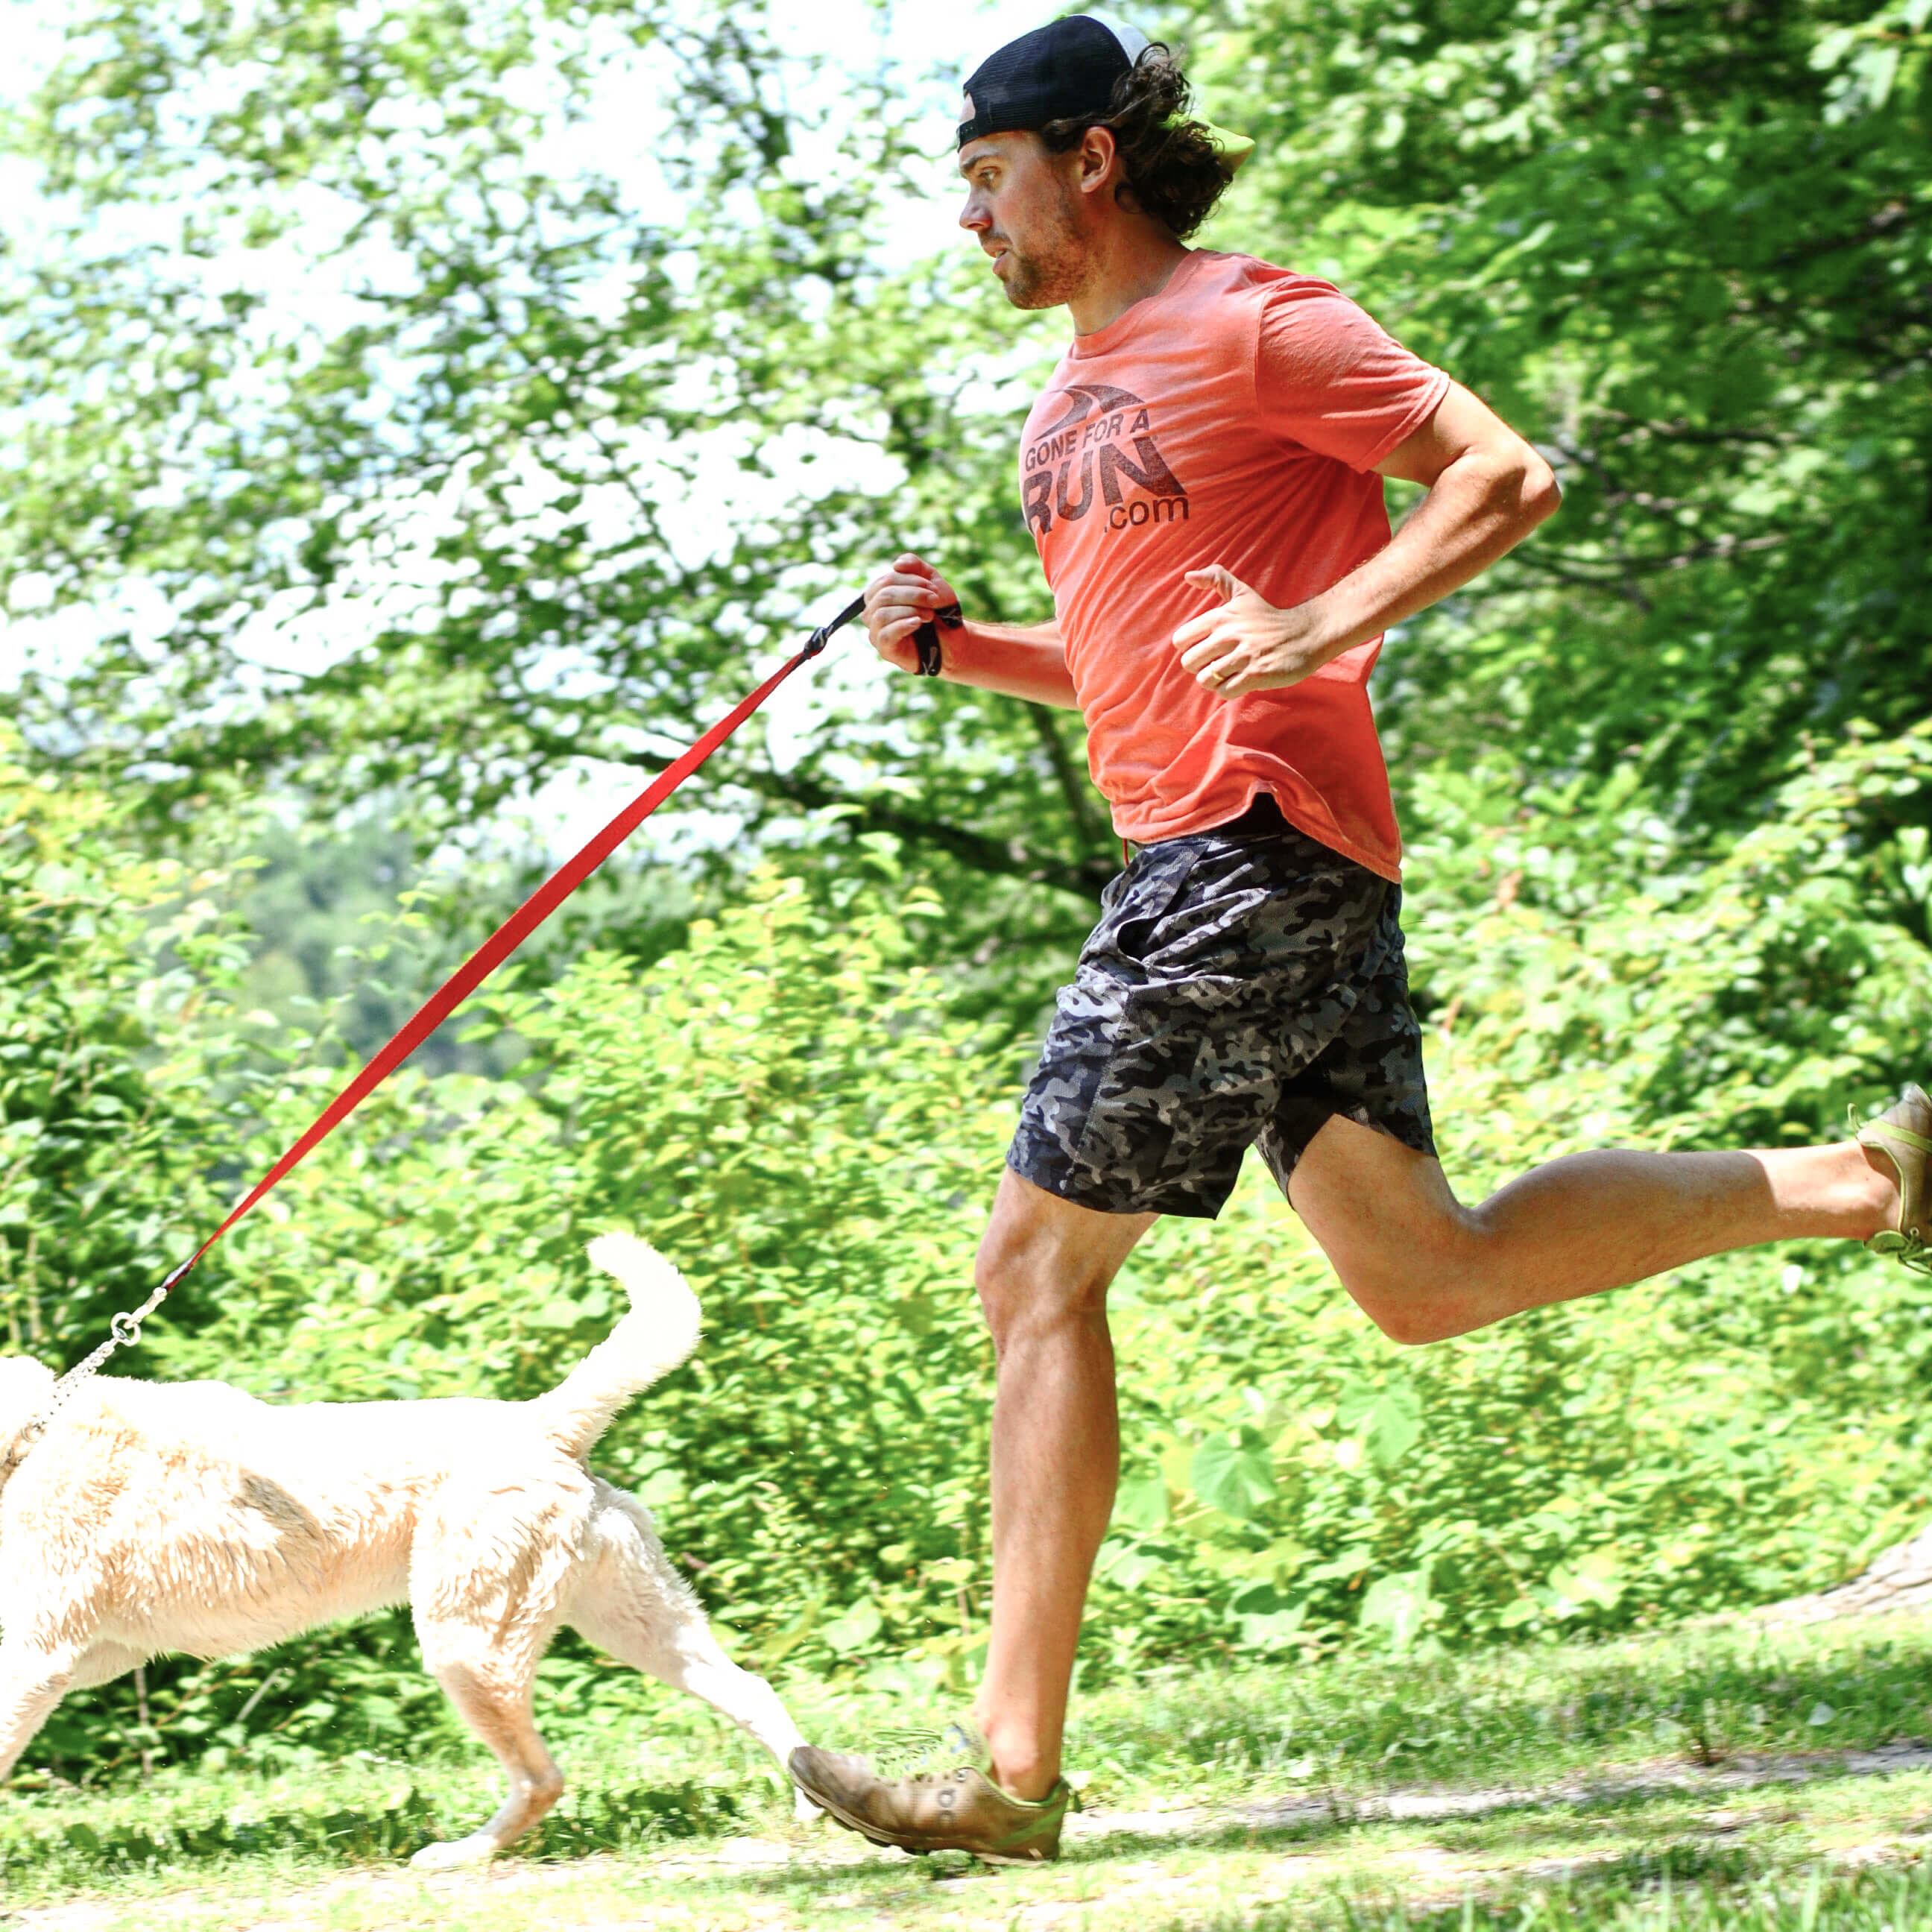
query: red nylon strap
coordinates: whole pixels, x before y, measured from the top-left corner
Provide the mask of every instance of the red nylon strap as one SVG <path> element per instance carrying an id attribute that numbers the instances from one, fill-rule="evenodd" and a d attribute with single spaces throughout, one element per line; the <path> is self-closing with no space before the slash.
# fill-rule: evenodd
<path id="1" fill-rule="evenodd" d="M 200 1246 L 167 1279 L 170 1287 L 184 1276 L 218 1241 L 319 1144 L 612 854 L 646 818 L 710 757 L 798 667 L 823 647 L 824 639 L 842 619 L 827 626 L 682 754 L 560 867 L 458 968 L 340 1092 L 316 1121 L 289 1148 Z"/>

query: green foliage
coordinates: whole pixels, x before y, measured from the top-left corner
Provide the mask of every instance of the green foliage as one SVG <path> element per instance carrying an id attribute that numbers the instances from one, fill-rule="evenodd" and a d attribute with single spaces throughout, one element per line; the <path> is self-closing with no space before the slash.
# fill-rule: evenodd
<path id="1" fill-rule="evenodd" d="M 239 969 L 244 946 L 207 897 L 224 885 L 221 877 L 144 858 L 133 848 L 124 816 L 92 793 L 36 776 L 20 763 L 17 739 L 0 734 L 0 1312 L 5 1348 L 62 1364 L 91 1348 L 110 1315 L 139 1300 L 181 1253 L 201 1199 L 196 1170 L 210 1128 L 220 1133 L 220 1092 L 237 1090 L 233 1049 L 223 1028 L 205 1024 L 203 1010 Z"/>
<path id="2" fill-rule="evenodd" d="M 27 680 L 18 700 L 39 745 L 142 778 L 163 826 L 212 788 L 293 784 L 323 808 L 400 785 L 425 838 L 591 757 L 651 768 L 742 688 L 752 653 L 904 542 L 926 548 L 988 619 L 1040 616 L 1045 594 L 1012 502 L 1012 436 L 1058 330 L 1016 321 L 979 271 L 881 258 L 901 196 L 932 189 L 908 151 L 906 78 L 839 76 L 790 60 L 758 9 L 346 8 L 332 0 L 194 15 L 144 1 L 74 15 L 73 52 L 14 139 L 79 212 L 0 290 L 19 440 L 1 572 L 22 608 L 107 598 L 134 579 L 164 614 L 110 635 L 81 676 Z M 1749 826 L 1807 735 L 1903 729 L 1924 713 L 1928 628 L 1927 26 L 1912 0 L 1814 0 L 1730 10 L 1485 0 L 1252 0 L 1180 13 L 1210 110 L 1262 140 L 1211 239 L 1333 275 L 1542 442 L 1564 477 L 1564 512 L 1504 568 L 1392 640 L 1379 697 L 1408 823 L 1427 834 L 1426 770 L 1500 759 L 1531 788 L 1635 772 L 1643 799 L 1693 856 Z M 1030 1015 L 1113 861 L 1072 718 L 1011 700 L 865 673 L 848 674 L 820 674 L 811 730 L 777 746 L 754 729 L 701 782 L 712 800 L 780 843 L 812 817 L 911 842 L 955 910 L 945 940 L 986 1010 Z M 558 164 L 548 130 L 665 83 L 661 176 L 610 179 Z M 140 247 L 103 239 L 155 205 L 186 211 L 178 236 L 144 214 Z"/>
<path id="3" fill-rule="evenodd" d="M 333 802 L 406 778 L 420 807 L 472 815 L 586 754 L 650 766 L 742 686 L 747 648 L 904 542 L 932 548 L 980 615 L 1024 619 L 1045 606 L 1010 496 L 1012 430 L 1057 333 L 1017 326 L 982 275 L 875 255 L 910 175 L 903 80 L 800 72 L 754 9 L 346 8 L 331 0 L 183 16 L 145 1 L 74 18 L 74 52 L 14 138 L 81 212 L 44 255 L 15 263 L 7 299 L 19 484 L 1 570 L 33 598 L 89 598 L 136 576 L 169 607 L 158 632 L 113 640 L 88 676 L 30 691 L 30 714 L 83 725 L 90 759 L 140 761 L 163 809 L 238 767 Z M 1745 824 L 1804 733 L 1922 716 L 1927 644 L 1928 27 L 1913 0 L 1702 10 L 1594 4 L 1256 0 L 1198 10 L 1192 51 L 1211 105 L 1262 140 L 1214 238 L 1334 274 L 1552 450 L 1566 481 L 1564 513 L 1484 591 L 1413 626 L 1391 656 L 1388 713 L 1402 762 L 1502 748 L 1541 772 L 1608 773 L 1633 754 L 1658 810 L 1688 830 Z M 774 758 L 754 735 L 717 767 L 734 806 L 773 827 L 831 806 L 977 879 L 963 936 L 1024 952 L 1068 938 L 1078 910 L 1030 886 L 1094 892 L 1110 859 L 1067 720 L 1000 698 L 866 680 L 834 692 L 803 750 Z M 554 169 L 541 137 L 614 88 L 644 89 L 643 52 L 670 81 L 661 184 Z M 302 312 L 244 265 L 270 241 L 298 247 L 304 286 L 362 289 Z M 170 244 L 104 249 L 118 212 L 162 202 L 190 211 Z M 88 373 L 113 360 L 140 380 L 104 387 Z"/>
<path id="4" fill-rule="evenodd" d="M 548 862 L 512 860 L 489 847 L 464 851 L 433 868 L 420 863 L 415 838 L 398 818 L 376 809 L 335 828 L 292 827 L 273 818 L 239 828 L 232 867 L 233 913 L 254 941 L 233 998 L 237 1006 L 303 1033 L 324 1024 L 352 1053 L 364 1057 L 388 1039 L 423 1000 L 550 869 Z M 651 962 L 684 942 L 696 897 L 689 878 L 670 867 L 612 862 L 565 904 L 502 970 L 508 984 L 542 982 L 590 944 L 616 946 L 634 959 Z M 451 1070 L 502 1073 L 504 1053 L 464 1048 L 458 1037 L 467 1022 L 458 1016 L 419 1048 L 415 1065 L 432 1075 Z"/>
<path id="5" fill-rule="evenodd" d="M 93 604 L 135 578 L 159 616 L 110 634 L 79 675 L 25 680 L 19 704 L 40 742 L 110 772 L 138 767 L 147 809 L 164 832 L 212 786 L 268 781 L 328 808 L 386 791 L 410 807 L 419 838 L 469 824 L 586 758 L 653 771 L 734 700 L 802 613 L 910 543 L 939 544 L 977 613 L 1024 620 L 1046 605 L 1011 494 L 1011 432 L 1026 389 L 1012 348 L 997 291 L 944 265 L 881 266 L 870 244 L 908 190 L 907 103 L 880 80 L 797 75 L 752 7 L 378 6 L 314 0 L 196 14 L 142 0 L 74 14 L 71 52 L 14 137 L 74 216 L 45 251 L 0 263 L 1 407 L 22 430 L 6 465 L 17 484 L 0 564 L 18 609 Z M 811 813 L 930 844 L 930 862 L 995 882 L 970 896 L 973 943 L 1065 947 L 1113 864 L 1114 847 L 1083 777 L 1078 729 L 1041 706 L 824 668 L 809 735 L 776 756 L 760 722 L 720 756 L 694 790 L 784 838 Z M 620 182 L 545 161 L 544 134 L 622 95 L 664 121 L 653 162 Z M 181 218 L 127 250 L 99 238 L 158 202 Z M 92 375 L 110 359 L 134 380 L 104 386 Z"/>

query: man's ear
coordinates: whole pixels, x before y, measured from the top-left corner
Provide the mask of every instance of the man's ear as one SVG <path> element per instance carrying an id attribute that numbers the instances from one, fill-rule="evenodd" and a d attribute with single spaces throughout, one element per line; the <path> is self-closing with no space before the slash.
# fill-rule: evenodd
<path id="1" fill-rule="evenodd" d="M 1085 130 L 1079 149 L 1077 185 L 1082 193 L 1098 193 L 1118 186 L 1123 178 L 1114 131 L 1103 126 L 1092 126 Z"/>

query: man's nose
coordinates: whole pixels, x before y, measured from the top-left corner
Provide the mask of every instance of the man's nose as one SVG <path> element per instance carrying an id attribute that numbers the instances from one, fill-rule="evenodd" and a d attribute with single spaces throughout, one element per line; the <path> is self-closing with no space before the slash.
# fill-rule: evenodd
<path id="1" fill-rule="evenodd" d="M 970 231 L 982 232 L 991 226 L 991 217 L 976 193 L 969 193 L 958 217 L 959 225 Z"/>

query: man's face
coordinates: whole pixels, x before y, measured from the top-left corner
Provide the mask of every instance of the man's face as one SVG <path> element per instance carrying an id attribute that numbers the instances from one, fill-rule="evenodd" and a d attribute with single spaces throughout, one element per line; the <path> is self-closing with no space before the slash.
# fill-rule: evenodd
<path id="1" fill-rule="evenodd" d="M 1075 184 L 1077 156 L 1055 156 L 1030 132 L 1007 132 L 988 136 L 970 142 L 960 152 L 959 167 L 968 188 L 959 224 L 977 237 L 1012 305 L 1025 310 L 1064 304 L 1081 291 L 1090 275 L 1094 249 L 1081 223 L 1082 197 Z"/>

